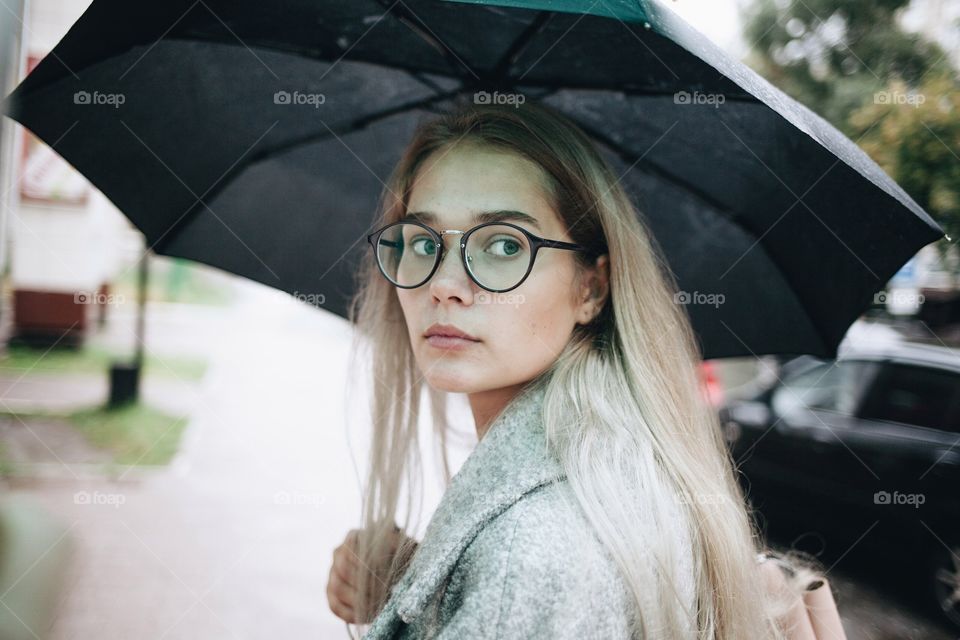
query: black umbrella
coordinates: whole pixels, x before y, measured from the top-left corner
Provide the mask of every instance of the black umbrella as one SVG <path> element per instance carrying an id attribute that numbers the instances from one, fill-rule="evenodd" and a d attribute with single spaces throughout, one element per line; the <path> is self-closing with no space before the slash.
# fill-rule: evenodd
<path id="1" fill-rule="evenodd" d="M 44 140 L 99 188 L 141 230 L 156 253 L 193 259 L 261 282 L 343 315 L 383 183 L 417 123 L 463 95 L 498 101 L 508 92 L 557 107 L 581 125 L 598 143 L 643 211 L 677 278 L 706 357 L 772 353 L 809 353 L 830 358 L 849 325 L 871 304 L 873 296 L 917 249 L 943 236 L 943 230 L 848 138 L 724 53 L 657 2 L 513 0 L 477 3 L 422 0 L 327 2 L 212 0 L 145 2 L 95 0 L 59 44 L 11 94 L 4 111 Z"/>

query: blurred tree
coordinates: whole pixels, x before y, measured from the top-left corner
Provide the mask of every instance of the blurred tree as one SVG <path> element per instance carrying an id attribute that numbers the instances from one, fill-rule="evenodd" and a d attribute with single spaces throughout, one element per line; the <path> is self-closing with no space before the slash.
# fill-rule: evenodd
<path id="1" fill-rule="evenodd" d="M 745 36 L 752 46 L 746 62 L 777 86 L 818 113 L 859 144 L 892 177 L 941 224 L 952 240 L 935 243 L 942 255 L 960 239 L 960 82 L 942 47 L 902 28 L 897 17 L 910 0 L 758 0 L 744 9 Z"/>
<path id="2" fill-rule="evenodd" d="M 850 115 L 849 125 L 862 136 L 860 144 L 914 199 L 937 219 L 955 242 L 960 236 L 960 90 L 949 76 L 927 76 L 912 94 L 903 81 L 891 81 L 890 89 L 878 96 L 878 100 L 859 108 Z"/>

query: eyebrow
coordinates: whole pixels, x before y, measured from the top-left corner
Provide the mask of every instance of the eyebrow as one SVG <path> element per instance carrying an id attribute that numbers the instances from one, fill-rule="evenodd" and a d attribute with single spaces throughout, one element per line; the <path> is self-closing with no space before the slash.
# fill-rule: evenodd
<path id="1" fill-rule="evenodd" d="M 487 222 L 502 221 L 507 220 L 526 223 L 536 228 L 539 232 L 543 232 L 536 218 L 530 215 L 520 211 L 510 210 L 494 210 L 476 213 L 473 217 L 473 221 L 479 224 Z M 433 213 L 427 212 L 410 212 L 402 220 L 414 220 L 429 224 L 437 224 L 437 217 Z"/>

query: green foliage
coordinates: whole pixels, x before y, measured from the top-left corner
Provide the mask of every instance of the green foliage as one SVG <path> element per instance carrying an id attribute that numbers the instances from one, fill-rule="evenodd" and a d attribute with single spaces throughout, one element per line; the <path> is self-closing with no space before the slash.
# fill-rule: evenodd
<path id="1" fill-rule="evenodd" d="M 774 84 L 827 119 L 857 143 L 942 225 L 955 242 L 960 236 L 960 82 L 941 46 L 900 28 L 896 15 L 910 0 L 758 0 L 745 11 L 745 36 L 753 46 L 747 62 Z M 947 247 L 947 240 L 939 241 L 941 251 Z"/>
<path id="2" fill-rule="evenodd" d="M 864 134 L 860 144 L 907 192 L 939 222 L 953 239 L 960 238 L 960 135 L 960 94 L 953 79 L 946 76 L 928 76 L 912 95 L 903 81 L 893 81 L 888 91 L 881 95 L 887 98 L 864 106 L 850 114 L 849 125 Z M 889 97 L 906 96 L 903 103 L 893 103 Z"/>

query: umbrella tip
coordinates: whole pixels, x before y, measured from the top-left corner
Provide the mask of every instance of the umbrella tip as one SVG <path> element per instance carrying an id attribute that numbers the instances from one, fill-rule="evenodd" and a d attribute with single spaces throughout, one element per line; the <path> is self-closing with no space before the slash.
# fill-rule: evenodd
<path id="1" fill-rule="evenodd" d="M 946 233 L 945 232 L 944 237 L 947 241 L 951 242 L 954 240 L 949 236 L 950 235 Z"/>

